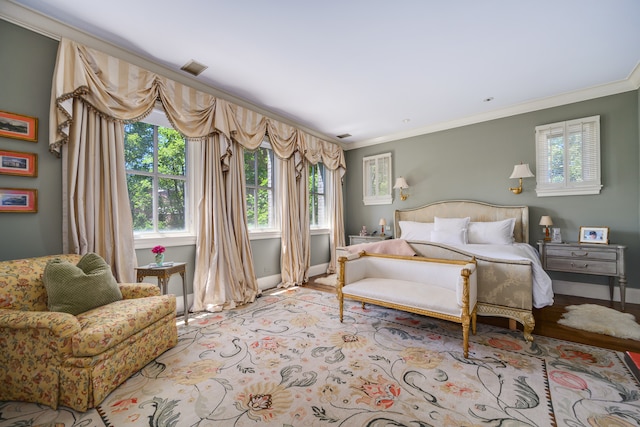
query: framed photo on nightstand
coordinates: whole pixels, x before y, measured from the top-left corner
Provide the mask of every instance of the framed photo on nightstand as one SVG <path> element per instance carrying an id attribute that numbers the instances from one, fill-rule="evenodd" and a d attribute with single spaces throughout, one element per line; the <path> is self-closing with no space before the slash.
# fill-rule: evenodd
<path id="1" fill-rule="evenodd" d="M 608 244 L 609 242 L 608 233 L 609 235 L 609 227 L 584 227 L 584 226 L 580 228 L 579 242 L 582 243 Z"/>

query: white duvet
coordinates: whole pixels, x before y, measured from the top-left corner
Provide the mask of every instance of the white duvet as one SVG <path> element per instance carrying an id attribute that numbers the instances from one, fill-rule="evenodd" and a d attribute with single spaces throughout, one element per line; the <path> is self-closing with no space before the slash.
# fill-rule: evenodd
<path id="1" fill-rule="evenodd" d="M 552 286 L 552 280 L 542 267 L 538 253 L 531 245 L 524 243 L 516 243 L 509 245 L 470 244 L 462 245 L 449 245 L 473 254 L 499 259 L 514 260 L 527 260 L 532 262 L 533 287 L 533 307 L 540 308 L 552 305 L 554 296 Z"/>

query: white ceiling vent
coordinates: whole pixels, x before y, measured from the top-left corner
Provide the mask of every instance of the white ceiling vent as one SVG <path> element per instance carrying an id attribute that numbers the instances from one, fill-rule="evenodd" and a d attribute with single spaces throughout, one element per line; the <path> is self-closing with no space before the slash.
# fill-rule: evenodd
<path id="1" fill-rule="evenodd" d="M 181 70 L 185 71 L 195 76 L 197 76 L 203 72 L 208 67 L 194 60 L 191 60 L 183 66 L 182 65 Z"/>

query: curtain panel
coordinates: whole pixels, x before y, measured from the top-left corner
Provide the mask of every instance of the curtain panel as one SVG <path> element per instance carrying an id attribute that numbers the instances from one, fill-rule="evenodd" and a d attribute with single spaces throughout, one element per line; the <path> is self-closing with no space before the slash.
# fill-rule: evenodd
<path id="1" fill-rule="evenodd" d="M 277 157 L 293 162 L 287 169 L 287 210 L 282 215 L 295 221 L 283 230 L 282 244 L 283 282 L 299 284 L 305 280 L 309 265 L 309 238 L 308 215 L 299 205 L 308 206 L 299 180 L 305 164 L 321 162 L 340 179 L 334 179 L 335 195 L 342 196 L 341 182 L 346 170 L 344 152 L 339 145 L 323 140 L 289 125 L 195 89 L 67 39 L 61 39 L 53 80 L 50 116 L 50 151 L 59 155 L 63 146 L 75 138 L 74 129 L 82 125 L 74 104 L 78 101 L 102 119 L 124 123 L 139 121 L 149 114 L 159 100 L 173 127 L 187 138 L 205 144 L 217 144 L 216 149 L 202 153 L 204 158 L 220 165 L 201 165 L 208 171 L 207 178 L 216 182 L 204 182 L 199 201 L 198 238 L 194 290 L 197 308 L 233 306 L 223 295 L 231 294 L 234 301 L 243 303 L 255 298 L 255 275 L 251 267 L 247 272 L 246 266 L 251 257 L 243 205 L 236 205 L 240 194 L 237 190 L 242 174 L 236 168 L 242 168 L 240 148 L 257 149 L 267 134 Z M 336 242 L 344 241 L 344 227 L 342 219 L 342 199 L 333 202 L 331 242 L 332 251 L 329 269 L 335 268 L 334 249 Z M 241 264 L 245 266 L 242 276 L 235 284 L 248 291 L 239 296 L 235 290 L 228 292 L 220 289 L 230 285 L 227 280 Z M 240 241 L 230 242 L 231 236 L 220 234 L 221 228 L 229 227 L 242 216 L 245 230 L 240 224 Z M 133 252 L 132 230 L 122 229 L 121 234 L 132 238 L 125 253 Z M 125 178 L 123 166 L 113 170 L 119 182 Z M 228 245 L 234 255 L 221 254 L 220 245 Z M 207 295 L 213 283 L 219 288 L 215 296 Z M 291 256 L 292 243 L 301 253 Z M 127 225 L 126 215 L 121 211 L 121 224 Z M 218 224 L 209 215 L 222 215 Z M 63 193 L 75 193 L 75 189 L 64 188 Z M 84 164 L 75 164 L 72 168 L 84 168 Z M 221 267 L 228 271 L 212 271 Z M 206 233 L 214 233 L 207 238 L 203 237 Z M 82 241 L 85 237 L 81 236 L 74 239 Z M 81 233 L 95 234 L 95 230 Z M 290 233 L 301 233 L 293 238 Z"/>

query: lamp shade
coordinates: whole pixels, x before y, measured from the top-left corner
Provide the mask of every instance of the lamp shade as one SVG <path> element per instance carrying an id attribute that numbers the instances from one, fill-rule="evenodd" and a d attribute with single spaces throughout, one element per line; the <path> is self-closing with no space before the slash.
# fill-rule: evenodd
<path id="1" fill-rule="evenodd" d="M 534 177 L 534 175 L 531 171 L 529 167 L 529 164 L 518 164 L 520 165 L 515 165 L 512 173 L 510 177 L 510 179 L 519 178 L 525 178 Z"/>
<path id="2" fill-rule="evenodd" d="M 398 177 L 393 188 L 396 189 L 404 189 L 409 188 L 409 187 L 404 177 Z"/>
<path id="3" fill-rule="evenodd" d="M 552 220 L 550 216 L 541 216 L 540 222 L 539 225 L 544 226 L 552 226 L 553 224 Z"/>
<path id="4" fill-rule="evenodd" d="M 386 226 L 387 225 L 386 220 L 385 218 L 380 218 L 379 223 L 379 225 L 384 226 Z"/>

